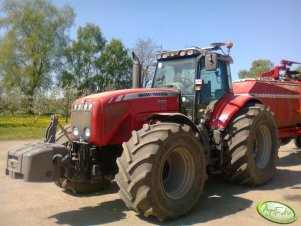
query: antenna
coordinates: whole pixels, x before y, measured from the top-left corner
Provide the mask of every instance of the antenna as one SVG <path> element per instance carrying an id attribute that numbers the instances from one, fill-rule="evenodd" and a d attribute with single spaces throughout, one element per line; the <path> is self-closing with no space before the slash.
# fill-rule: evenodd
<path id="1" fill-rule="evenodd" d="M 161 40 L 161 46 L 160 44 L 161 52 L 163 48 L 162 39 L 162 21 L 160 21 L 161 34 L 161 38 L 160 42 Z"/>

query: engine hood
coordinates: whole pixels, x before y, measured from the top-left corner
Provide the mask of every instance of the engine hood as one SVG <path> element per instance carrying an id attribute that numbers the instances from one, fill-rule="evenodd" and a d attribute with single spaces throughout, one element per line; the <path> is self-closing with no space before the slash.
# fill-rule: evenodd
<path id="1" fill-rule="evenodd" d="M 119 144 L 129 139 L 133 130 L 140 129 L 150 115 L 157 113 L 168 112 L 179 112 L 180 108 L 180 91 L 175 89 L 149 88 L 143 89 L 135 89 L 121 90 L 105 92 L 84 97 L 77 100 L 73 103 L 71 118 L 72 128 L 77 128 L 79 132 L 78 140 L 82 140 L 98 146 L 103 146 Z M 84 136 L 84 129 L 89 128 L 91 133 L 91 137 Z"/>

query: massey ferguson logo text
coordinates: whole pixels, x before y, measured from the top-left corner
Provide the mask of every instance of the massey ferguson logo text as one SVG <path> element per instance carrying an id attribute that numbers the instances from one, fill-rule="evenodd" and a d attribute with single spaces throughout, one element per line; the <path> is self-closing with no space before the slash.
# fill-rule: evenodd
<path id="1" fill-rule="evenodd" d="M 152 96 L 156 97 L 160 96 L 158 97 L 164 96 L 168 96 L 168 93 L 164 92 L 155 92 L 157 93 L 152 92 L 149 92 L 145 93 L 139 93 L 138 96 L 141 97 L 152 97 Z"/>

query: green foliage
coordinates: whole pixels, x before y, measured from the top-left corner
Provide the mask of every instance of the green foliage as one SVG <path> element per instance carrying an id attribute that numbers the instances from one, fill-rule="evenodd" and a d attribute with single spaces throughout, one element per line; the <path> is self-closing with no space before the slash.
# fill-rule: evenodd
<path id="1" fill-rule="evenodd" d="M 60 68 L 62 52 L 68 41 L 68 37 L 66 33 L 71 25 L 73 24 L 74 16 L 73 10 L 69 7 L 64 7 L 59 10 L 49 1 L 45 0 L 27 0 L 23 1 L 13 0 L 4 0 L 2 10 L 5 16 L 0 19 L 0 28 L 4 28 L 6 32 L 0 40 L 0 61 L 1 73 L 6 88 L 18 87 L 27 99 L 29 108 L 31 109 L 35 93 L 39 90 L 48 88 L 52 81 L 53 74 Z"/>
<path id="2" fill-rule="evenodd" d="M 245 70 L 242 70 L 238 72 L 239 76 L 241 79 L 246 78 L 254 78 L 258 77 L 262 73 L 270 71 L 273 67 L 273 63 L 269 60 L 260 59 L 252 62 L 252 65 L 249 71 Z"/>
<path id="3" fill-rule="evenodd" d="M 77 91 L 77 97 L 90 94 L 93 92 L 96 92 L 96 86 L 92 79 L 99 74 L 99 69 L 96 64 L 96 62 L 100 56 L 104 48 L 106 41 L 102 34 L 100 28 L 96 25 L 91 24 L 87 23 L 85 27 L 79 27 L 77 34 L 77 39 L 71 43 L 71 45 L 66 49 L 65 54 L 66 62 L 66 66 L 62 73 L 61 82 L 63 87 L 69 86 L 70 87 L 76 87 Z"/>
<path id="4" fill-rule="evenodd" d="M 70 110 L 73 103 L 77 98 L 78 92 L 78 90 L 72 86 L 71 85 L 67 85 L 67 86 L 57 88 L 54 93 L 55 93 L 55 106 L 54 106 L 56 110 L 55 112 L 60 115 L 64 116 L 65 120 L 66 124 L 67 123 L 70 116 Z"/>
<path id="5" fill-rule="evenodd" d="M 111 42 L 106 45 L 106 41 L 102 34 L 100 28 L 97 26 L 92 24 L 88 24 L 84 27 L 79 27 L 77 34 L 77 39 L 65 50 L 66 64 L 65 70 L 62 72 L 61 83 L 63 88 L 67 86 L 72 87 L 77 90 L 77 97 L 84 96 L 96 92 L 109 91 L 107 90 L 127 88 L 131 87 L 131 75 L 132 61 L 128 54 L 128 52 L 120 40 L 113 39 Z"/>
<path id="6" fill-rule="evenodd" d="M 128 51 L 125 47 L 120 40 L 114 39 L 106 45 L 105 49 L 101 55 L 98 61 L 98 66 L 100 69 L 100 74 L 97 76 L 95 78 L 99 91 L 115 90 L 116 89 L 130 88 L 132 80 L 132 60 L 128 55 Z"/>
<path id="7" fill-rule="evenodd" d="M 38 117 L 34 116 L 35 115 L 20 114 L 16 114 L 16 116 L 14 116 L 6 114 L 2 114 L 1 116 L 0 114 L 0 140 L 15 139 L 41 138 L 43 138 L 45 134 L 45 131 L 50 121 L 50 116 L 42 115 Z M 64 118 L 60 118 L 60 121 L 63 125 Z"/>
<path id="8" fill-rule="evenodd" d="M 10 112 L 14 117 L 15 112 L 16 112 L 22 108 L 22 96 L 20 90 L 17 88 L 11 88 L 13 89 L 9 90 L 6 92 L 1 93 L 0 100 L 0 113 L 3 112 Z"/>
<path id="9" fill-rule="evenodd" d="M 71 105 L 76 98 L 97 92 L 131 87 L 132 73 L 132 60 L 128 55 L 128 51 L 120 40 L 113 39 L 108 45 L 99 27 L 90 23 L 78 28 L 77 37 L 73 42 L 69 39 L 68 32 L 74 21 L 74 13 L 72 8 L 66 6 L 59 9 L 49 0 L 5 0 L 1 2 L 0 23 L 1 32 L 0 37 L 0 113 L 9 113 L 13 115 L 19 112 L 28 112 L 39 116 L 45 113 L 57 113 L 68 117 Z M 153 42 L 148 39 L 143 41 L 140 49 L 147 69 L 152 63 L 153 59 L 149 60 L 150 51 L 155 47 Z M 148 76 L 149 70 L 145 69 L 145 82 L 149 81 Z"/>

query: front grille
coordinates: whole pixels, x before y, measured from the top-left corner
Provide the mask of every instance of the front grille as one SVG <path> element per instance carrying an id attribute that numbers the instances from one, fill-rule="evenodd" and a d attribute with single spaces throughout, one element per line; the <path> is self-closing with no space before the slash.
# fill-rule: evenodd
<path id="1" fill-rule="evenodd" d="M 91 116 L 92 112 L 91 111 L 87 111 L 73 110 L 71 114 L 72 124 L 72 130 L 75 126 L 79 131 L 79 137 L 85 138 L 84 137 L 84 129 L 87 128 L 92 129 L 91 126 Z"/>

